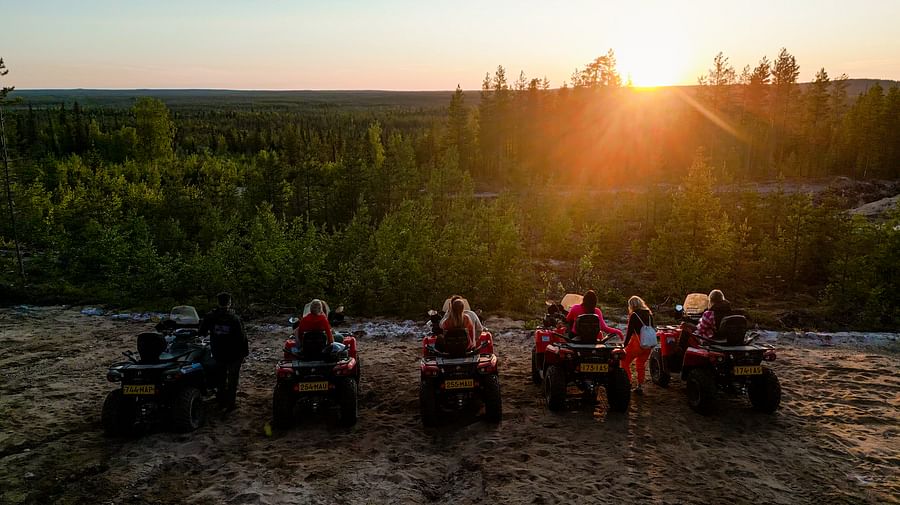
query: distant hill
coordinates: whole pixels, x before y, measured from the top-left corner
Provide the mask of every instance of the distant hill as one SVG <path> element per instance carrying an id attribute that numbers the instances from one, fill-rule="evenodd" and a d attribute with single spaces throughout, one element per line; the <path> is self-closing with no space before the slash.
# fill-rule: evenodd
<path id="1" fill-rule="evenodd" d="M 11 96 L 24 99 L 23 105 L 43 106 L 77 102 L 83 106 L 117 108 L 130 106 L 137 97 L 148 96 L 158 98 L 172 108 L 222 106 L 256 108 L 308 107 L 312 106 L 352 108 L 391 108 L 395 107 L 428 109 L 447 107 L 454 91 L 319 90 L 264 91 L 260 90 L 167 89 L 142 89 L 120 90 L 86 89 L 16 89 Z M 873 79 L 848 79 L 848 96 L 852 99 L 878 82 L 886 89 L 900 84 L 898 81 Z M 480 90 L 466 90 L 465 95 L 467 103 L 471 105 L 479 103 Z M 691 89 L 697 86 L 662 87 L 661 90 Z M 799 87 L 804 88 L 810 83 L 801 83 Z"/>

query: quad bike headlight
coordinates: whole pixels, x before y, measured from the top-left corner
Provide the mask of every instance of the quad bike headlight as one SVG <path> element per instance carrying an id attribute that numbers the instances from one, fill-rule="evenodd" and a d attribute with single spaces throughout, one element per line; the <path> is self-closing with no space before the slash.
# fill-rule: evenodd
<path id="1" fill-rule="evenodd" d="M 109 382 L 120 382 L 122 379 L 122 375 L 120 370 L 116 369 L 109 369 L 106 377 Z"/>

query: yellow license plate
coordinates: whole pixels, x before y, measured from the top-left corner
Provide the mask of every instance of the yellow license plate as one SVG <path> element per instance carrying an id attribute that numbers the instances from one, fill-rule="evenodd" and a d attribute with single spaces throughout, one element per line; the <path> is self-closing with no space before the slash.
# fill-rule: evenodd
<path id="1" fill-rule="evenodd" d="M 451 379 L 444 382 L 444 389 L 469 389 L 474 388 L 474 379 Z"/>
<path id="2" fill-rule="evenodd" d="M 594 363 L 583 363 L 579 365 L 579 372 L 586 373 L 607 373 L 609 364 L 602 363 L 604 364 Z"/>
<path id="3" fill-rule="evenodd" d="M 152 384 L 148 385 L 123 385 L 123 394 L 128 395 L 156 395 L 156 386 Z"/>
<path id="4" fill-rule="evenodd" d="M 302 392 L 315 392 L 328 391 L 329 387 L 329 382 L 325 381 L 321 381 L 319 382 L 304 382 L 298 383 L 298 387 L 297 391 Z"/>
<path id="5" fill-rule="evenodd" d="M 763 373 L 761 364 L 756 366 L 735 366 L 733 372 L 734 375 L 760 375 Z"/>

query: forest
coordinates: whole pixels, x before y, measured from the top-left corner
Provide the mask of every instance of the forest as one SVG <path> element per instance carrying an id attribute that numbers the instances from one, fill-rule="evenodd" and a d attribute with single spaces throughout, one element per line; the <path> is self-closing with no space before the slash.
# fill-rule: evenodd
<path id="1" fill-rule="evenodd" d="M 503 66 L 485 75 L 481 92 L 446 92 L 442 100 L 405 99 L 400 104 L 374 95 L 356 102 L 335 96 L 312 100 L 258 92 L 250 100 L 219 94 L 210 105 L 200 97 L 119 97 L 111 103 L 52 101 L 13 90 L 15 72 L 2 76 L 5 146 L 11 159 L 3 175 L 7 195 L 0 227 L 0 303 L 102 303 L 123 307 L 165 307 L 183 302 L 208 307 L 216 292 L 229 290 L 247 313 L 295 308 L 311 297 L 322 297 L 357 314 L 416 316 L 453 293 L 462 293 L 486 310 L 522 314 L 536 313 L 545 299 L 573 290 L 596 289 L 604 304 L 622 308 L 628 295 L 639 294 L 653 304 L 673 304 L 687 292 L 722 288 L 738 305 L 753 306 L 774 300 L 813 321 L 880 329 L 900 322 L 900 210 L 873 221 L 846 212 L 861 202 L 837 191 L 797 192 L 796 181 L 845 177 L 863 181 L 900 181 L 900 87 L 873 82 L 855 95 L 848 92 L 853 80 L 819 70 L 813 82 L 798 84 L 799 64 L 785 48 L 777 56 L 737 70 L 721 52 L 695 86 L 648 89 L 632 87 L 619 75 L 612 50 L 573 72 L 570 81 L 554 87 L 546 79 L 508 76 Z M 754 182 L 772 182 L 774 191 L 757 191 Z"/>

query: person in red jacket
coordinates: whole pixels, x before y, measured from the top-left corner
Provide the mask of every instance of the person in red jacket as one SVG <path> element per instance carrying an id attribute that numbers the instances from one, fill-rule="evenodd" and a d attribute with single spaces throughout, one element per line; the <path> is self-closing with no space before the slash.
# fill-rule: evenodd
<path id="1" fill-rule="evenodd" d="M 311 300 L 309 313 L 300 320 L 294 331 L 294 336 L 299 339 L 303 333 L 310 331 L 325 331 L 327 338 L 327 343 L 330 344 L 334 342 L 331 326 L 325 313 L 324 308 L 324 303 L 318 299 Z"/>
<path id="2" fill-rule="evenodd" d="M 608 326 L 604 319 L 601 311 L 597 306 L 597 298 L 596 293 L 592 290 L 588 290 L 583 297 L 582 304 L 573 305 L 567 314 L 566 321 L 572 323 L 570 330 L 574 335 L 575 331 L 575 322 L 578 316 L 585 314 L 595 314 L 599 316 L 601 332 L 616 334 L 620 339 L 624 337 L 621 330 Z"/>

